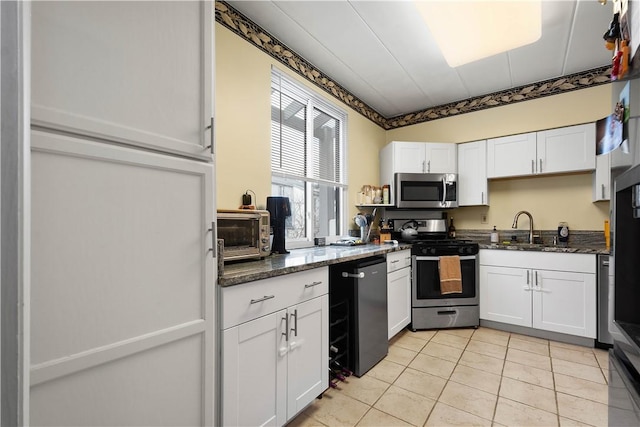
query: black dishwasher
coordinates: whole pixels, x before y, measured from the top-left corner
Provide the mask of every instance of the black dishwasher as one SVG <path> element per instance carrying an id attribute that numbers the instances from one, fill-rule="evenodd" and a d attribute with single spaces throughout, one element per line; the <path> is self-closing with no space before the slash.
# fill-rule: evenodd
<path id="1" fill-rule="evenodd" d="M 334 349 L 333 360 L 353 371 L 356 376 L 360 377 L 386 356 L 388 350 L 387 281 L 386 260 L 384 255 L 361 260 L 333 265 L 330 269 L 330 290 L 329 294 L 330 308 L 330 328 L 329 332 L 330 346 Z"/>

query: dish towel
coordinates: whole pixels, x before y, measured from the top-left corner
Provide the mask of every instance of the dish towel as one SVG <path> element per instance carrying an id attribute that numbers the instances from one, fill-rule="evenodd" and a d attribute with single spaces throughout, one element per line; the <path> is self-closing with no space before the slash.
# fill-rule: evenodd
<path id="1" fill-rule="evenodd" d="M 439 266 L 440 284 L 441 294 L 462 293 L 462 281 L 460 263 L 460 257 L 456 255 L 457 256 L 443 256 L 439 257 Z"/>

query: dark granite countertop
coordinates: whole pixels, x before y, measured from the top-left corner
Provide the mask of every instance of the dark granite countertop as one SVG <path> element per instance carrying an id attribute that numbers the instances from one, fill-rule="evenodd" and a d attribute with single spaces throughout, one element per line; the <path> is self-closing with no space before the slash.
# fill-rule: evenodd
<path id="1" fill-rule="evenodd" d="M 340 263 L 369 257 L 406 249 L 410 249 L 411 245 L 401 243 L 397 246 L 370 244 L 359 246 L 346 247 L 340 246 L 325 246 L 291 250 L 289 254 L 273 255 L 261 260 L 231 263 L 224 265 L 224 274 L 218 278 L 218 284 L 222 286 L 230 286 L 253 281 Z"/>
<path id="2" fill-rule="evenodd" d="M 521 251 L 534 251 L 543 252 L 566 253 L 599 254 L 609 255 L 611 249 L 607 249 L 605 245 L 593 245 L 587 244 L 581 245 L 575 244 L 564 245 L 560 244 L 556 245 L 550 245 L 538 244 L 530 245 L 525 243 L 507 244 L 500 244 L 480 243 L 479 245 L 480 249 L 512 250 Z"/>

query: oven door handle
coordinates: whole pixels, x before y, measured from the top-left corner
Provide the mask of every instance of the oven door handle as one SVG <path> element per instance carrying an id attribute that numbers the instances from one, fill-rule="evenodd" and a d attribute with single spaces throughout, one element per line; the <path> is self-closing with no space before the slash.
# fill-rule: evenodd
<path id="1" fill-rule="evenodd" d="M 440 257 L 436 256 L 415 256 L 416 261 L 438 261 Z M 478 258 L 475 254 L 471 256 L 460 256 L 460 261 L 470 260 L 474 260 Z"/>

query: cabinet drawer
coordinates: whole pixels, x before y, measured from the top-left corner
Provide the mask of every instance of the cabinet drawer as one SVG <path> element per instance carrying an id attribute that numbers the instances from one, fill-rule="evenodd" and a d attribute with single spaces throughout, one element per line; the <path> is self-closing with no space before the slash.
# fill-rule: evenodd
<path id="1" fill-rule="evenodd" d="M 401 250 L 403 251 L 392 252 L 388 253 L 386 257 L 387 265 L 387 273 L 411 266 L 411 254 L 410 250 Z"/>
<path id="2" fill-rule="evenodd" d="M 222 288 L 222 329 L 229 328 L 288 307 L 328 293 L 328 266 L 310 270 L 257 281 L 239 285 Z"/>

